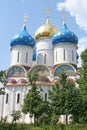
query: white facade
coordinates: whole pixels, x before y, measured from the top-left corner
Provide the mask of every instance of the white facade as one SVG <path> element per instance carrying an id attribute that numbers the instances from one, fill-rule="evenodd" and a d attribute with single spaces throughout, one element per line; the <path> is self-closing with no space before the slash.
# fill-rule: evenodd
<path id="1" fill-rule="evenodd" d="M 7 121 L 10 122 L 12 122 L 12 117 L 11 115 L 14 110 L 17 110 L 15 111 L 19 110 L 21 111 L 22 106 L 24 97 L 30 89 L 32 87 L 28 86 L 8 86 L 8 88 L 7 86 L 5 90 L 6 94 L 1 96 L 0 97 L 0 118 L 4 118 L 7 117 Z M 29 123 L 33 123 L 34 121 L 34 119 L 33 118 L 29 118 L 29 114 L 26 115 L 22 113 L 22 116 L 20 120 L 18 121 L 20 122 Z M 45 101 L 46 96 L 45 98 L 46 93 L 48 96 L 48 90 L 51 88 L 48 86 L 42 86 L 43 92 L 44 93 L 41 93 L 42 96 Z M 20 98 L 19 97 L 19 102 L 18 99 L 18 94 Z M 8 94 L 8 98 L 7 96 Z"/>
<path id="2" fill-rule="evenodd" d="M 39 79 L 37 84 L 38 88 L 38 90 L 40 85 L 43 90 L 43 92 L 41 92 L 41 94 L 44 100 L 48 100 L 48 94 L 49 88 L 50 90 L 52 86 L 58 79 L 58 73 L 60 73 L 60 70 L 68 68 L 69 69 L 69 73 L 67 70 L 69 76 L 68 78 L 73 80 L 75 82 L 75 75 L 77 64 L 77 45 L 73 43 L 67 43 L 69 42 L 64 43 L 60 43 L 53 45 L 52 42 L 52 37 L 49 36 L 51 35 L 47 35 L 47 37 L 40 38 L 40 40 L 37 40 L 36 43 L 36 60 L 32 60 L 33 50 L 33 48 L 31 44 L 30 45 L 26 43 L 26 39 L 23 40 L 25 41 L 24 45 L 19 44 L 21 43 L 12 44 L 11 49 L 11 65 L 8 70 L 7 68 L 7 73 L 8 81 L 5 87 L 5 95 L 0 95 L 0 118 L 5 118 L 7 115 L 7 120 L 8 122 L 12 122 L 12 118 L 11 114 L 13 110 L 21 110 L 24 98 L 27 93 L 31 88 L 31 86 L 27 85 L 26 85 L 28 81 L 27 78 L 27 72 L 31 72 L 30 73 L 34 70 L 32 69 L 36 69 L 39 75 Z M 22 112 L 22 116 L 19 122 L 27 123 L 31 123 L 34 122 L 34 118 L 29 118 L 29 113 L 26 115 L 25 116 Z M 46 27 L 50 24 L 49 23 L 45 25 L 47 26 Z M 47 31 L 49 31 L 49 32 L 46 33 L 49 34 L 50 32 L 48 29 Z M 62 122 L 64 119 L 65 118 L 62 118 Z M 30 44 L 32 42 L 31 40 Z M 15 42 L 17 41 L 16 39 Z"/>

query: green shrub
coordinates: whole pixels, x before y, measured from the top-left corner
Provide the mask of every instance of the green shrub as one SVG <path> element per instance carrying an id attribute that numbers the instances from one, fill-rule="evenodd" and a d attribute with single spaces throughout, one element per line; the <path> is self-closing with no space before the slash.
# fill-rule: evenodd
<path id="1" fill-rule="evenodd" d="M 17 125 L 13 124 L 5 123 L 7 124 L 3 123 L 1 123 L 0 126 L 0 130 L 87 130 L 87 124 L 83 125 L 77 124 L 76 126 L 75 124 L 66 126 L 66 125 L 61 124 L 55 125 L 43 125 L 39 127 L 34 127 L 34 125 L 22 124 L 15 124 Z"/>

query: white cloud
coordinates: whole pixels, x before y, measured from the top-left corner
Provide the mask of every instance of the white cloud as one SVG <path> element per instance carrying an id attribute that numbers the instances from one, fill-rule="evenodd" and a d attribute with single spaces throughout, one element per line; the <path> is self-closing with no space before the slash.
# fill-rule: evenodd
<path id="1" fill-rule="evenodd" d="M 87 47 L 87 37 L 82 37 L 84 38 L 79 39 L 78 49 L 77 53 L 78 51 L 79 57 L 79 61 L 78 66 L 81 66 L 81 57 L 80 59 L 81 52 L 83 52 Z"/>
<path id="2" fill-rule="evenodd" d="M 57 9 L 60 10 L 64 8 L 66 10 L 73 16 L 75 17 L 76 22 L 79 26 L 79 27 L 87 32 L 87 6 L 86 2 L 87 4 L 87 0 L 82 1 L 84 0 L 65 0 L 65 2 L 59 2 L 57 5 Z"/>
<path id="3" fill-rule="evenodd" d="M 60 10 L 64 9 L 69 12 L 72 17 L 73 15 L 76 21 L 76 24 L 78 24 L 80 28 L 86 32 L 87 34 L 87 3 L 86 5 L 87 1 L 87 0 L 82 1 L 84 0 L 66 0 L 63 2 L 59 2 L 57 5 L 57 9 Z M 78 51 L 79 57 L 81 53 L 81 52 L 85 50 L 87 47 L 87 37 L 84 37 L 80 39 L 79 38 Z M 79 61 L 78 66 L 81 66 L 81 58 L 79 58 Z"/>

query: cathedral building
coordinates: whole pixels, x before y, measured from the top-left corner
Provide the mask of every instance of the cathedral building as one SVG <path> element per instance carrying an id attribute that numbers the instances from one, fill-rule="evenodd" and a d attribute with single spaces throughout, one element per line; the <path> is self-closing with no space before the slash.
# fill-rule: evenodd
<path id="1" fill-rule="evenodd" d="M 5 86 L 5 95 L 0 95 L 0 118 L 4 118 L 7 117 L 7 122 L 12 122 L 12 118 L 11 114 L 13 110 L 21 110 L 23 102 L 24 97 L 31 87 L 31 86 L 28 85 L 27 73 L 31 73 L 35 71 L 38 72 L 39 78 L 38 76 L 38 80 L 36 83 L 39 88 L 40 85 L 44 92 L 40 95 L 42 95 L 44 100 L 48 100 L 48 92 L 51 87 L 57 82 L 59 78 L 59 74 L 64 70 L 66 71 L 68 75 L 68 79 L 73 82 L 75 82 L 75 76 L 77 69 L 78 56 L 77 51 L 78 38 L 77 37 L 73 32 L 71 32 L 66 24 L 67 23 L 63 21 L 63 26 L 62 24 L 61 30 L 58 30 L 50 21 L 49 17 L 46 17 L 46 22 L 35 31 L 34 37 L 29 34 L 28 29 L 26 24 L 26 20 L 24 20 L 24 24 L 22 29 L 20 30 L 18 34 L 13 37 L 10 42 L 11 63 L 9 67 L 6 71 L 7 78 L 8 80 Z M 22 114 L 22 118 L 18 122 L 29 123 L 33 122 L 33 118 L 29 118 L 29 114 Z"/>

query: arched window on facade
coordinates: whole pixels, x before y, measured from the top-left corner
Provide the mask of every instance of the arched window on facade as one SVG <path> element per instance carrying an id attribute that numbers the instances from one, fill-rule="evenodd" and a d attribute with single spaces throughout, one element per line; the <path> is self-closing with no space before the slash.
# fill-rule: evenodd
<path id="1" fill-rule="evenodd" d="M 17 105 L 20 101 L 20 94 L 18 92 L 17 97 Z"/>
<path id="2" fill-rule="evenodd" d="M 7 105 L 8 101 L 9 96 L 7 92 L 6 97 L 6 101 L 5 101 Z"/>

